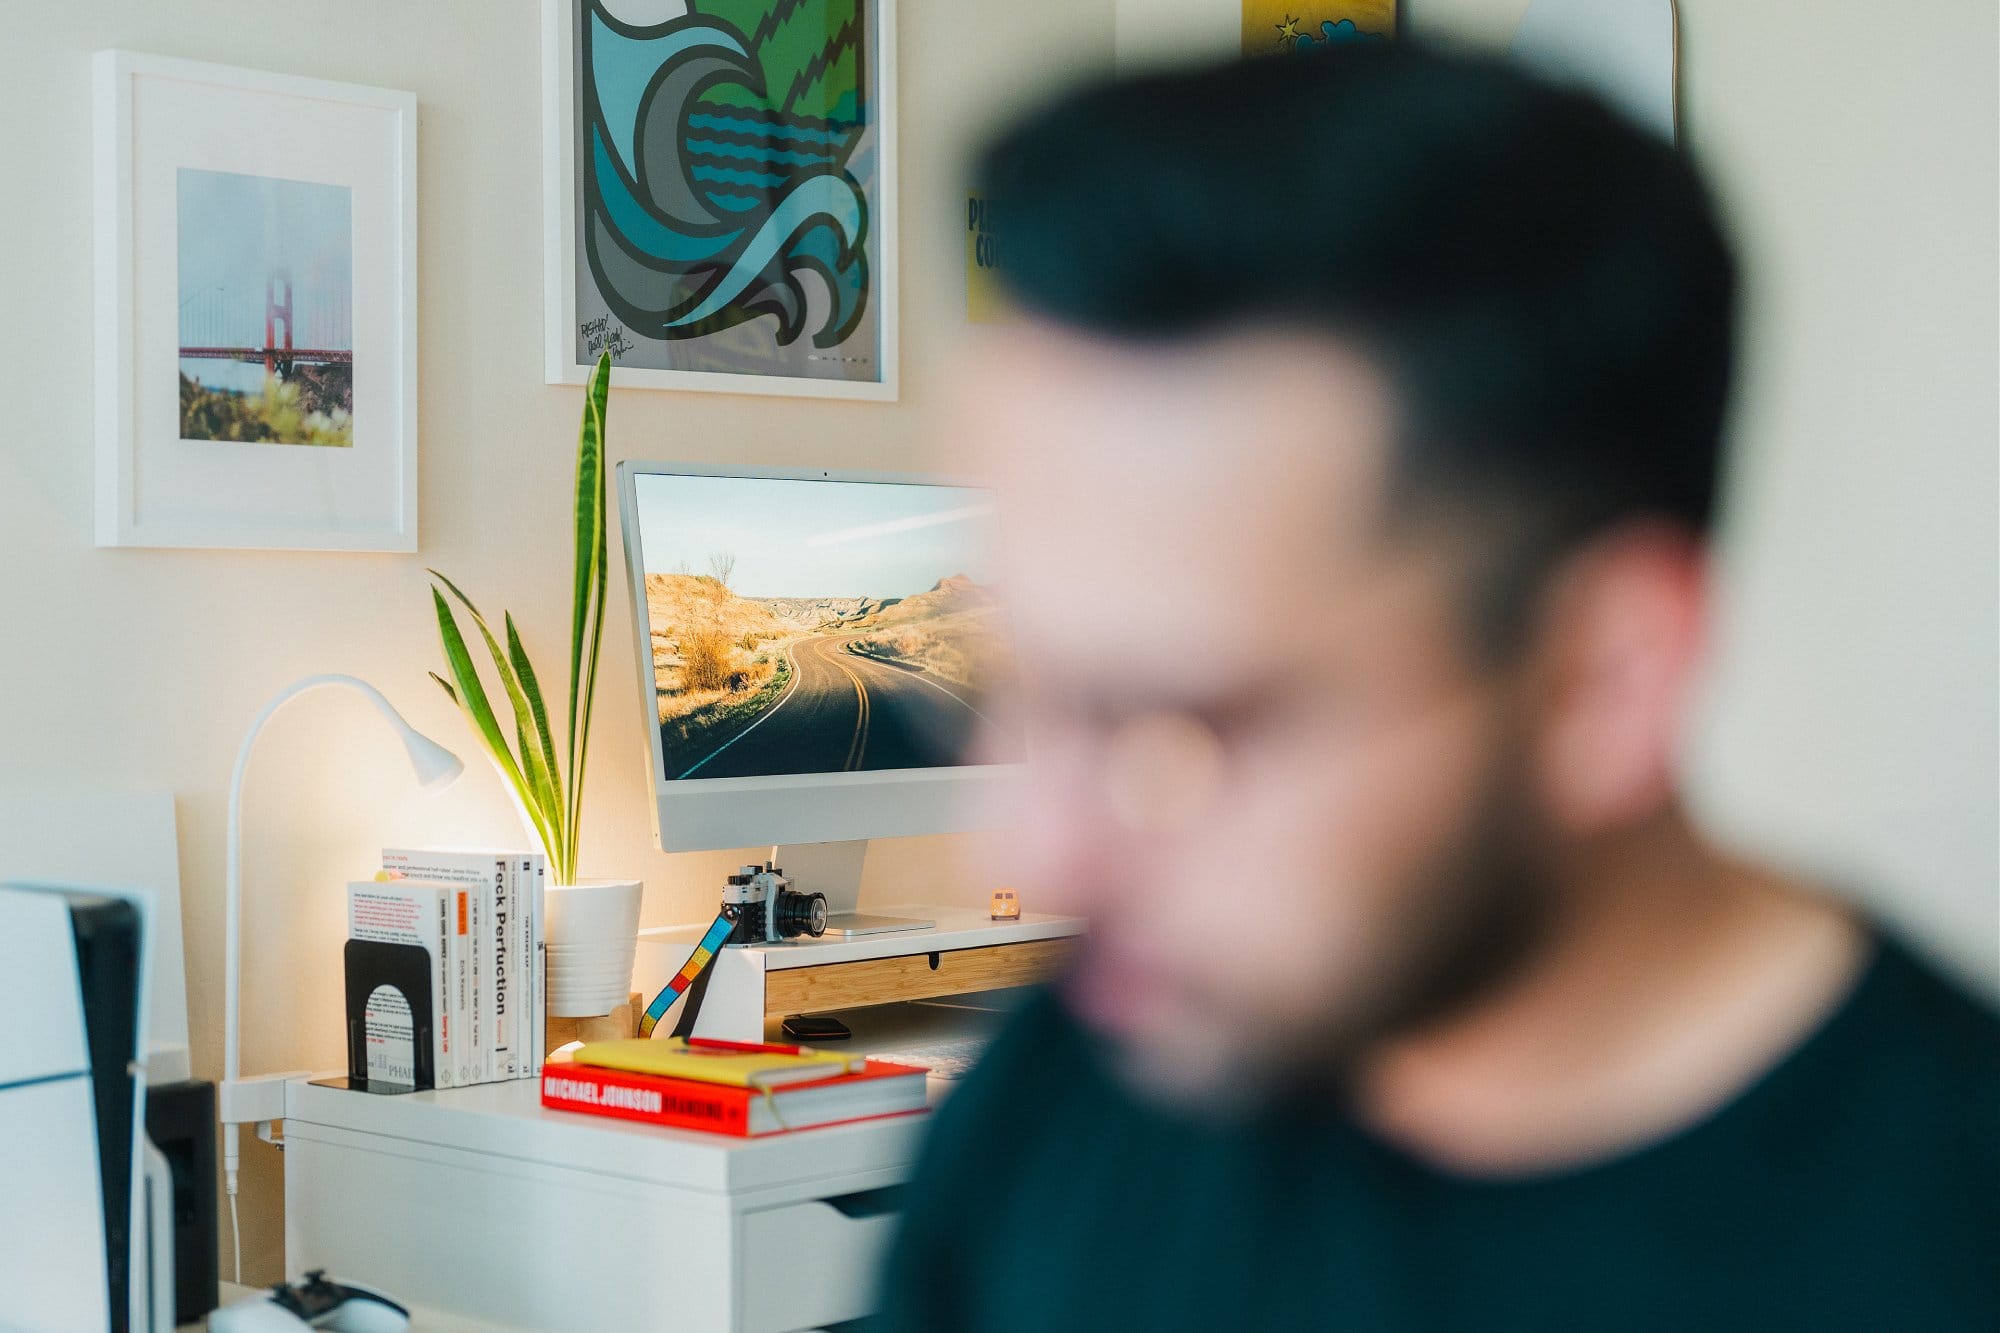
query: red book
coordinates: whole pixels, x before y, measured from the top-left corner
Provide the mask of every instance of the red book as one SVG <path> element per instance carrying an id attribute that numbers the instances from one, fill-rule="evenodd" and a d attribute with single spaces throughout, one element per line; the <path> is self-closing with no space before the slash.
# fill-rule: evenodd
<path id="1" fill-rule="evenodd" d="M 871 1059 L 861 1071 L 767 1090 L 670 1078 L 573 1063 L 547 1064 L 541 1074 L 541 1101 L 545 1107 L 600 1115 L 671 1127 L 750 1137 L 926 1110 L 926 1070 Z"/>

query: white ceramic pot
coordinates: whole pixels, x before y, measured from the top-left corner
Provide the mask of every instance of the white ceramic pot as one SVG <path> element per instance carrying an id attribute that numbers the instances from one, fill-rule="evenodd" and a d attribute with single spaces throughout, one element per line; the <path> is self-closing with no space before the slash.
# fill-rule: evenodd
<path id="1" fill-rule="evenodd" d="M 597 1017 L 626 1000 L 635 957 L 643 884 L 636 880 L 585 880 L 572 885 L 550 886 L 544 890 L 544 924 L 548 955 L 548 1013 L 555 1017 Z"/>

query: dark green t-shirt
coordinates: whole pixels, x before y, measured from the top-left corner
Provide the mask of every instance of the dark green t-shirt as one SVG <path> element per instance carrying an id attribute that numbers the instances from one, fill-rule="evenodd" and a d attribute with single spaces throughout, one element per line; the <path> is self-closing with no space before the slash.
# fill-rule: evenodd
<path id="1" fill-rule="evenodd" d="M 1260 1121 L 1220 1127 L 1174 1118 L 1134 1101 L 1111 1079 L 1090 1041 L 1048 995 L 1026 1007 L 938 1114 L 885 1277 L 880 1328 L 895 1333 L 1075 1330 L 2000 1330 L 2000 1020 L 1886 940 L 1845 1002 L 1788 1056 L 1717 1112 L 1660 1142 L 1599 1165 L 1526 1180 L 1482 1183 L 1441 1173 L 1363 1133 L 1324 1098 Z"/>

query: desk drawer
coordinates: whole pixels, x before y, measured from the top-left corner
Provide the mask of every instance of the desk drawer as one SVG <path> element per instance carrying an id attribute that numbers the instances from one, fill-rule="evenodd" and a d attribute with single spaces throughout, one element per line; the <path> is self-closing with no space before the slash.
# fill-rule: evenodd
<path id="1" fill-rule="evenodd" d="M 736 1266 L 742 1327 L 746 1333 L 785 1333 L 853 1320 L 872 1313 L 879 1268 L 897 1223 L 901 1188 L 889 1187 L 833 1199 L 791 1204 L 745 1213 L 739 1223 Z"/>
<path id="2" fill-rule="evenodd" d="M 766 975 L 764 1012 L 767 1016 L 825 1012 L 1031 984 L 1051 976 L 1074 945 L 1074 940 L 1061 938 L 769 971 Z"/>

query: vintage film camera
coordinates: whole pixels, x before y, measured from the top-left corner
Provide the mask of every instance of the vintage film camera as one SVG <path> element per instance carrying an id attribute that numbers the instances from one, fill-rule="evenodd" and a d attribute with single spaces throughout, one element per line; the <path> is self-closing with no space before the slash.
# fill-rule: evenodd
<path id="1" fill-rule="evenodd" d="M 763 866 L 747 865 L 729 877 L 723 895 L 721 912 L 734 926 L 724 945 L 772 943 L 804 936 L 819 938 L 826 929 L 827 908 L 824 894 L 794 892 L 782 871 L 768 861 Z"/>

